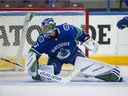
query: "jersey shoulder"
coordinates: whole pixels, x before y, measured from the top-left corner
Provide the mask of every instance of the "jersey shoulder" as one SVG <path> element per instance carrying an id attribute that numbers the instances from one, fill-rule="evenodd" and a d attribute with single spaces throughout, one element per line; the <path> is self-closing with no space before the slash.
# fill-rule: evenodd
<path id="1" fill-rule="evenodd" d="M 37 42 L 43 42 L 48 38 L 46 37 L 42 34 L 40 34 L 37 39 Z"/>
<path id="2" fill-rule="evenodd" d="M 63 30 L 64 31 L 68 31 L 76 29 L 76 27 L 72 25 L 67 23 L 62 23 L 64 24 L 58 25 L 55 27 L 62 31 Z"/>
<path id="3" fill-rule="evenodd" d="M 48 37 L 47 37 L 42 34 L 40 34 L 37 39 L 35 43 L 34 41 L 34 45 L 33 43 L 32 48 L 37 49 L 46 45 L 49 40 L 48 41 Z"/>
<path id="4" fill-rule="evenodd" d="M 43 44 L 44 44 L 49 41 L 49 40 L 48 36 L 43 35 L 45 34 L 40 34 L 38 37 L 36 42 L 34 43 Z"/>
<path id="5" fill-rule="evenodd" d="M 64 23 L 56 26 L 59 27 L 67 28 L 70 27 L 68 28 L 76 27 L 72 25 L 67 23 Z"/>

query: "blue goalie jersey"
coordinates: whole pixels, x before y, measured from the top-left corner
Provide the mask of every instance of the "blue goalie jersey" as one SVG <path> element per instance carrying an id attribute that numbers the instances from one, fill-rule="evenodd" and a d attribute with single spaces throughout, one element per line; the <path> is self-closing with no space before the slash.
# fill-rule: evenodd
<path id="1" fill-rule="evenodd" d="M 70 61 L 75 53 L 79 48 L 78 49 L 76 41 L 84 42 L 85 41 L 89 38 L 89 35 L 84 32 L 83 32 L 78 28 L 68 24 L 64 24 L 56 26 L 56 31 L 57 29 L 58 34 L 57 38 L 55 38 L 48 36 L 43 35 L 45 34 L 40 34 L 40 35 L 37 40 L 32 47 L 32 50 L 38 54 L 36 55 L 41 55 L 43 53 L 48 54 L 48 56 L 52 58 L 52 57 L 56 58 L 65 63 L 71 63 L 68 61 Z"/>

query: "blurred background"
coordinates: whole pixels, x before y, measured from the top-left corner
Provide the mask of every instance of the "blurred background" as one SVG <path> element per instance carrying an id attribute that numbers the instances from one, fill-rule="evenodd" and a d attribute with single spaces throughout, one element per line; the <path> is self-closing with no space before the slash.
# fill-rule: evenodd
<path id="1" fill-rule="evenodd" d="M 42 8 L 57 7 L 63 8 L 72 7 L 80 7 L 82 6 L 86 8 L 87 10 L 92 11 L 127 11 L 128 9 L 128 0 L 0 0 L 0 8 L 15 8 L 13 7 L 20 8 L 28 7 L 31 8 L 29 7 L 36 8 L 40 8 L 44 7 Z"/>

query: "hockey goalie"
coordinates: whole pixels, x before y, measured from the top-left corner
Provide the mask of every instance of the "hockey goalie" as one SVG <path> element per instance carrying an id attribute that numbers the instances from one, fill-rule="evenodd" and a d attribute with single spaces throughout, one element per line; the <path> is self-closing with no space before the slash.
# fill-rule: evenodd
<path id="1" fill-rule="evenodd" d="M 88 34 L 77 27 L 74 26 L 66 23 L 60 25 L 56 25 L 56 22 L 52 19 L 54 18 L 45 18 L 41 24 L 42 26 L 42 32 L 35 43 L 34 44 L 29 51 L 27 68 L 28 72 L 28 73 L 32 78 L 34 80 L 38 80 L 42 81 L 45 79 L 54 80 L 60 82 L 69 82 L 73 79 L 72 78 L 81 73 L 85 74 L 85 76 L 92 76 L 103 81 L 112 82 L 121 82 L 122 80 L 122 78 L 120 74 L 120 70 L 114 66 L 104 64 L 93 61 L 87 58 L 79 48 L 80 47 L 77 47 L 78 42 L 79 42 L 90 50 L 95 51 L 97 50 L 98 45 L 95 41 L 90 38 L 89 34 Z M 70 75 L 64 78 L 60 76 L 60 72 L 61 74 L 63 64 L 71 64 L 74 66 L 73 70 L 70 74 Z M 38 62 L 40 56 L 44 53 L 48 55 L 48 62 L 46 66 L 42 69 L 40 69 Z M 48 66 L 52 66 L 51 69 L 53 69 L 53 72 L 48 72 L 43 70 L 46 68 L 48 68 Z"/>

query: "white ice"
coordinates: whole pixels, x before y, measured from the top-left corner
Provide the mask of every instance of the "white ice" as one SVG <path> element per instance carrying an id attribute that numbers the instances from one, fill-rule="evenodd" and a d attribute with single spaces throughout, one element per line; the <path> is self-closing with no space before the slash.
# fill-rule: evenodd
<path id="1" fill-rule="evenodd" d="M 39 82 L 31 80 L 31 79 L 26 73 L 20 72 L 0 72 L 0 96 L 128 96 L 128 66 L 121 66 L 121 69 L 123 77 L 125 77 L 125 82 L 100 82 L 84 80 L 78 81 L 72 82 L 65 84 L 58 83 L 54 82 Z"/>

